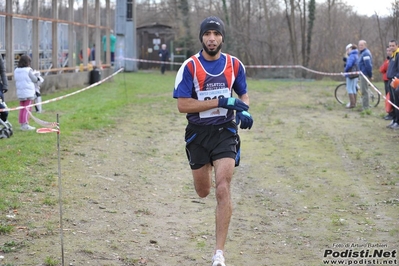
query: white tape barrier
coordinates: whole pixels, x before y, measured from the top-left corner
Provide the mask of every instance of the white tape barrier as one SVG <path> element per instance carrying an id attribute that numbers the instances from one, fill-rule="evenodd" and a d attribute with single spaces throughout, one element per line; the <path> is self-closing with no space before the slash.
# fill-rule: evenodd
<path id="1" fill-rule="evenodd" d="M 357 74 L 362 75 L 370 86 L 382 97 L 387 101 L 394 107 L 399 110 L 399 107 L 397 106 L 384 96 L 369 80 L 361 71 L 355 72 L 348 72 L 332 73 L 316 71 L 300 65 L 245 65 L 245 68 L 266 69 L 291 69 L 296 68 L 305 70 L 309 72 L 321 75 L 330 76 L 344 76 L 345 78 L 345 74 Z M 171 62 L 163 61 L 148 60 L 131 58 L 119 57 L 119 60 L 133 61 L 160 64 L 164 64 L 181 65 L 182 63 Z"/>
<path id="2" fill-rule="evenodd" d="M 12 108 L 8 108 L 0 109 L 0 112 L 9 111 L 13 111 L 23 109 L 25 108 L 26 109 L 42 104 L 43 105 L 48 103 L 57 101 L 71 96 L 82 92 L 99 85 L 105 82 L 106 81 L 119 73 L 125 69 L 122 68 L 120 69 L 109 76 L 97 82 L 92 84 L 89 86 L 69 94 L 55 98 L 44 101 L 40 103 L 34 103 L 27 106 L 20 106 Z"/>
<path id="3" fill-rule="evenodd" d="M 300 65 L 246 65 L 245 68 L 266 69 L 294 69 L 292 68 L 302 69 L 312 73 L 328 76 L 345 76 L 345 74 L 357 74 L 362 75 L 367 82 L 377 93 L 394 107 L 399 110 L 399 107 L 397 106 L 384 96 L 369 80 L 361 71 L 355 72 L 348 72 L 332 73 L 316 71 Z M 104 82 L 115 75 L 123 71 L 123 67 L 108 77 L 100 81 L 80 90 L 70 94 L 60 97 L 48 100 L 41 103 L 41 104 L 45 104 L 51 102 L 57 101 L 64 98 L 68 97 L 86 90 L 96 86 Z M 120 60 L 140 62 L 145 62 L 149 63 L 160 64 L 181 65 L 181 62 L 174 62 L 151 60 L 139 59 L 133 58 L 119 57 L 116 59 Z M 12 108 L 0 109 L 0 112 L 5 111 L 10 111 L 19 110 L 23 108 L 27 108 L 32 107 L 38 105 L 38 103 L 32 104 L 26 107 L 18 107 Z"/>
<path id="4" fill-rule="evenodd" d="M 92 84 L 89 86 L 69 94 L 55 98 L 41 102 L 42 103 L 36 103 L 26 106 L 21 106 L 13 108 L 8 108 L 0 109 L 0 112 L 8 111 L 12 111 L 19 110 L 25 108 L 32 119 L 38 124 L 47 128 L 47 129 L 52 128 L 57 128 L 56 132 L 60 133 L 59 132 L 59 127 L 58 123 L 54 122 L 47 122 L 35 117 L 29 110 L 32 107 L 41 104 L 45 104 L 63 99 L 79 93 L 82 92 L 99 85 L 103 83 L 114 76 L 123 71 L 123 68 L 120 68 L 120 69 L 109 76 L 97 82 Z"/>

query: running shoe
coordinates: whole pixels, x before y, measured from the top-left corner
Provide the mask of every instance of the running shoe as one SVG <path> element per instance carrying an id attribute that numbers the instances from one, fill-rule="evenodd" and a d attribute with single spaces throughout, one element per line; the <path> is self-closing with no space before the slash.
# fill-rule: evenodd
<path id="1" fill-rule="evenodd" d="M 31 126 L 28 124 L 24 124 L 22 125 L 21 126 L 21 130 L 24 131 L 29 131 L 37 129 L 36 128 Z"/>
<path id="2" fill-rule="evenodd" d="M 395 121 L 393 120 L 390 122 L 391 123 L 386 126 L 387 128 L 391 128 L 395 123 Z"/>
<path id="3" fill-rule="evenodd" d="M 390 128 L 395 130 L 399 129 L 399 124 L 398 123 L 394 123 Z"/>
<path id="4" fill-rule="evenodd" d="M 216 252 L 216 253 L 213 257 L 212 262 L 212 266 L 226 266 L 225 264 L 225 260 L 222 252 Z"/>

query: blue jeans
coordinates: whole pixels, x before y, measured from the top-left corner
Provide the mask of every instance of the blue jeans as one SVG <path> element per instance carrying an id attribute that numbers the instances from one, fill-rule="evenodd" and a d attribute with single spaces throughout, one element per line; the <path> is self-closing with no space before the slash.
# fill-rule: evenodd
<path id="1" fill-rule="evenodd" d="M 356 88 L 358 80 L 358 78 L 351 79 L 347 77 L 346 78 L 346 87 L 348 94 L 357 94 Z"/>

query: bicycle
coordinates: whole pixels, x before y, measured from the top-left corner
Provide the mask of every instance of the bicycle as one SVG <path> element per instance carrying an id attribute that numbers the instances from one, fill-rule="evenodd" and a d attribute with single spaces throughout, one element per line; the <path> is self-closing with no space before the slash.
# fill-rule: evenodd
<path id="1" fill-rule="evenodd" d="M 342 83 L 337 86 L 335 90 L 335 97 L 338 102 L 343 105 L 347 104 L 349 99 L 346 87 L 346 83 Z M 370 106 L 377 107 L 380 101 L 380 94 L 368 88 L 369 100 L 369 102 Z M 356 105 L 362 106 L 362 96 L 359 84 L 358 83 L 356 87 L 357 95 L 357 101 Z"/>

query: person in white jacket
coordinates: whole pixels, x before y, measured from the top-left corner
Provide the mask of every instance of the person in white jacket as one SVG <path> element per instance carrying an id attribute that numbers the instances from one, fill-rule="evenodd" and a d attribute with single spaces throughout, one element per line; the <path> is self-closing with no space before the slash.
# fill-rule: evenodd
<path id="1" fill-rule="evenodd" d="M 36 128 L 29 125 L 29 113 L 31 108 L 26 108 L 26 106 L 29 106 L 35 98 L 35 85 L 38 81 L 38 77 L 34 73 L 32 68 L 30 67 L 31 61 L 30 57 L 27 55 L 22 55 L 19 60 L 18 65 L 14 72 L 14 77 L 16 84 L 16 90 L 17 96 L 20 102 L 20 106 L 25 107 L 25 108 L 20 109 L 19 118 L 19 122 L 21 126 L 21 130 L 25 131 L 32 130 Z"/>

